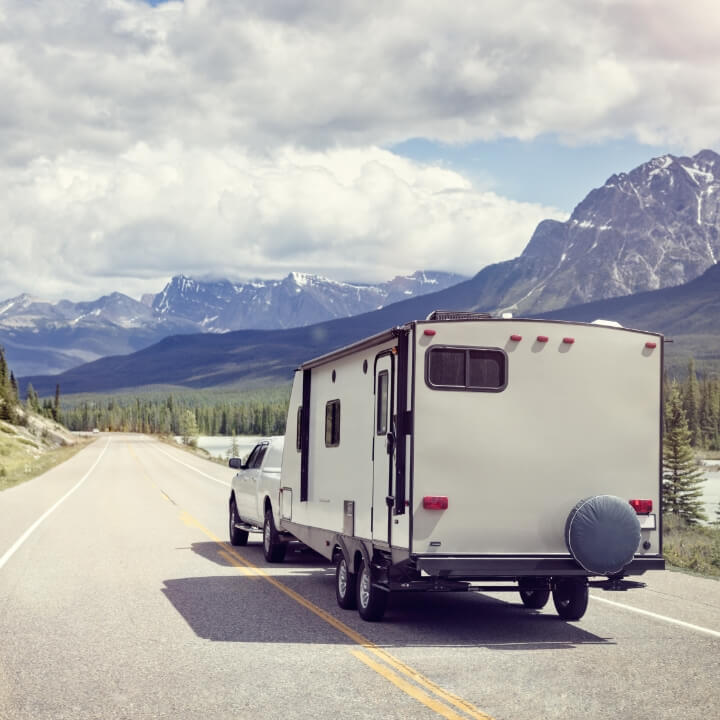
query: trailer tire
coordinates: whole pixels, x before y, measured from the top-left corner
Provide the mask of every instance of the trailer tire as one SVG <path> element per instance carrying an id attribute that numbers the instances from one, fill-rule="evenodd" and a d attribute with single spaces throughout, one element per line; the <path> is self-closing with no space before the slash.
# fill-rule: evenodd
<path id="1" fill-rule="evenodd" d="M 287 548 L 287 543 L 281 541 L 275 525 L 271 509 L 268 509 L 265 514 L 263 530 L 263 550 L 266 561 L 273 563 L 281 562 L 284 558 Z"/>
<path id="2" fill-rule="evenodd" d="M 231 545 L 236 546 L 244 546 L 247 544 L 249 532 L 236 528 L 235 524 L 241 520 L 237 513 L 237 509 L 234 497 L 230 500 L 229 515 L 229 537 Z"/>
<path id="3" fill-rule="evenodd" d="M 388 597 L 388 593 L 374 586 L 372 582 L 371 569 L 363 558 L 357 575 L 356 592 L 358 613 L 363 620 L 370 621 L 377 621 L 382 619 L 386 609 Z"/>
<path id="4" fill-rule="evenodd" d="M 343 553 L 339 552 L 336 564 L 336 597 L 339 607 L 351 610 L 357 608 L 357 590 L 356 588 L 357 576 L 349 571 L 347 561 Z"/>
<path id="5" fill-rule="evenodd" d="M 574 621 L 582 618 L 586 611 L 589 598 L 589 591 L 586 579 L 568 578 L 561 578 L 554 583 L 553 592 L 553 602 L 560 618 L 564 620 Z"/>
<path id="6" fill-rule="evenodd" d="M 549 589 L 545 588 L 529 587 L 524 587 L 533 584 L 522 577 L 519 581 L 519 592 L 521 600 L 524 606 L 531 609 L 542 609 L 547 603 L 549 599 L 550 593 Z"/>
<path id="7" fill-rule="evenodd" d="M 626 565 L 631 563 L 641 541 L 640 524 L 636 513 L 626 500 L 612 495 L 598 495 L 584 499 L 577 503 L 568 516 L 565 527 L 565 539 L 568 550 L 572 556 L 581 567 L 593 575 L 614 575 L 621 572 Z"/>

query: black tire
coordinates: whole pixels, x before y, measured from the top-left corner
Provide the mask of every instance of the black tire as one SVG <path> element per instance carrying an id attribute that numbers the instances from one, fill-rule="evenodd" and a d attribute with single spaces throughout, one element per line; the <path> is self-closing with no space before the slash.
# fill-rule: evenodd
<path id="1" fill-rule="evenodd" d="M 556 580 L 553 590 L 553 601 L 556 609 L 561 619 L 573 621 L 581 619 L 585 613 L 587 608 L 589 597 L 589 590 L 588 585 L 585 579 L 580 580 L 572 578 L 565 578 Z"/>
<path id="2" fill-rule="evenodd" d="M 356 601 L 359 614 L 362 619 L 368 621 L 376 621 L 381 620 L 385 612 L 389 593 L 373 586 L 371 574 L 371 570 L 363 560 L 357 573 L 356 590 Z"/>
<path id="3" fill-rule="evenodd" d="M 229 515 L 229 533 L 230 543 L 234 546 L 246 546 L 248 539 L 249 532 L 235 527 L 236 522 L 237 523 L 241 521 L 237 512 L 236 504 L 234 498 L 230 500 Z"/>
<path id="4" fill-rule="evenodd" d="M 519 592 L 521 600 L 524 606 L 531 609 L 542 609 L 548 602 L 551 591 L 547 588 L 542 588 L 532 587 L 533 584 L 531 580 L 521 578 L 519 582 Z"/>
<path id="5" fill-rule="evenodd" d="M 265 514 L 263 533 L 263 550 L 266 561 L 274 563 L 281 562 L 284 558 L 287 548 L 287 543 L 281 541 L 273 520 L 272 510 L 268 509 Z"/>
<path id="6" fill-rule="evenodd" d="M 357 607 L 356 586 L 357 576 L 349 571 L 344 554 L 340 552 L 336 564 L 336 597 L 339 607 L 352 610 Z"/>

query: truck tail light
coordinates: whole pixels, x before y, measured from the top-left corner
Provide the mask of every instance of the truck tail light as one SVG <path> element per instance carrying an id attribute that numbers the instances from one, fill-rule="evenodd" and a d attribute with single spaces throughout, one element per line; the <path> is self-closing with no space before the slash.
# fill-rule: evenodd
<path id="1" fill-rule="evenodd" d="M 430 510 L 444 510 L 448 508 L 448 496 L 424 496 L 423 499 L 423 508 Z"/>
<path id="2" fill-rule="evenodd" d="M 630 499 L 629 503 L 633 508 L 637 514 L 651 514 L 653 507 L 653 500 Z"/>

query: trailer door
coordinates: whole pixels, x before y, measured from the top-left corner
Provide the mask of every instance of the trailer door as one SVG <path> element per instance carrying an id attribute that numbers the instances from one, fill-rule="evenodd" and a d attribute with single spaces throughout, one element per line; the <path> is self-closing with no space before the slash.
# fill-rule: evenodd
<path id="1" fill-rule="evenodd" d="M 395 374 L 395 355 L 389 351 L 377 355 L 375 363 L 375 395 L 373 431 L 373 493 L 372 534 L 373 540 L 391 543 L 392 496 L 392 482 L 395 460 L 396 435 L 395 426 L 395 395 L 396 391 Z"/>

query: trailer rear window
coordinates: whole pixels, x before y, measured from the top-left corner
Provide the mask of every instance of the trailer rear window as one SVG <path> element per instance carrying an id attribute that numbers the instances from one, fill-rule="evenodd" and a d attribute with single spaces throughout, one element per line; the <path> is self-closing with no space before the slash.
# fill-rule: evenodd
<path id="1" fill-rule="evenodd" d="M 460 390 L 494 392 L 502 391 L 507 386 L 507 356 L 502 350 L 494 349 L 459 347 L 432 347 L 426 354 L 426 383 L 434 389 Z"/>
<path id="2" fill-rule="evenodd" d="M 340 441 L 340 399 L 330 401 L 326 404 L 325 427 L 325 443 L 326 447 L 335 447 L 339 445 Z"/>

